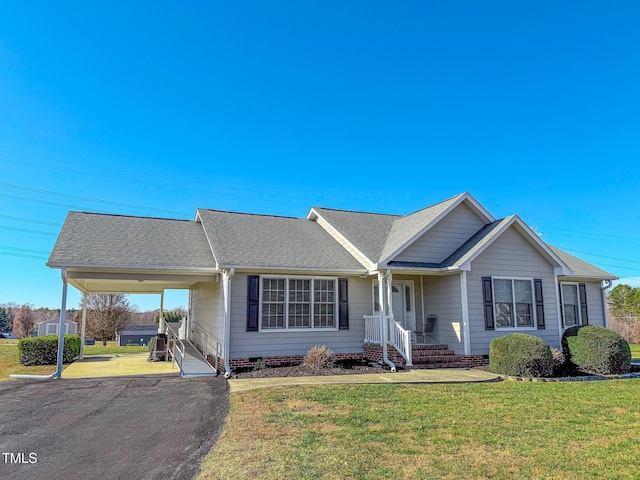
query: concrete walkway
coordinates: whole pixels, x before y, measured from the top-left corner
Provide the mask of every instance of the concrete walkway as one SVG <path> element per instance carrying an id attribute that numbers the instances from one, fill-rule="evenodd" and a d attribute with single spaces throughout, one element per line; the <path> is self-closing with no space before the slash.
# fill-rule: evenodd
<path id="1" fill-rule="evenodd" d="M 366 374 L 341 375 L 325 376 L 293 377 L 235 379 L 229 379 L 230 390 L 235 393 L 258 388 L 296 385 L 347 384 L 378 384 L 401 383 L 411 384 L 422 383 L 472 383 L 494 381 L 498 381 L 499 377 L 492 373 L 480 370 L 452 368 L 448 369 L 413 370 L 408 372 L 392 373 Z"/>
<path id="2" fill-rule="evenodd" d="M 65 368 L 62 373 L 62 378 L 88 378 L 111 377 L 167 374 L 172 374 L 179 375 L 179 369 L 170 362 L 161 361 L 155 362 L 148 362 L 148 353 L 132 354 L 88 355 L 82 360 L 77 360 Z"/>

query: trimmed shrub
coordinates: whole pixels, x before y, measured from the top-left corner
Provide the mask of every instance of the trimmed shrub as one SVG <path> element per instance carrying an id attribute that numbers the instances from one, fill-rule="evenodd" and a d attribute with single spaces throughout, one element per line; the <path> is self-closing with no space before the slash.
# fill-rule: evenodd
<path id="1" fill-rule="evenodd" d="M 333 366 L 335 358 L 333 352 L 324 345 L 320 346 L 315 345 L 311 348 L 304 357 L 303 366 L 311 367 L 316 369 L 329 368 Z"/>
<path id="2" fill-rule="evenodd" d="M 550 347 L 540 338 L 530 335 L 516 333 L 496 338 L 490 343 L 489 363 L 490 369 L 495 373 L 504 375 L 528 377 L 550 377 L 553 372 L 553 357 Z"/>
<path id="3" fill-rule="evenodd" d="M 20 363 L 27 366 L 40 365 L 55 365 L 57 361 L 58 337 L 57 335 L 23 338 L 19 340 L 18 346 Z M 70 363 L 80 354 L 80 337 L 77 335 L 64 335 L 63 360 L 64 363 Z"/>
<path id="4" fill-rule="evenodd" d="M 563 352 L 571 367 L 577 371 L 607 375 L 627 373 L 630 371 L 631 353 L 630 348 L 626 340 L 616 333 L 604 327 L 590 325 L 586 326 L 571 327 L 564 332 L 562 339 Z"/>

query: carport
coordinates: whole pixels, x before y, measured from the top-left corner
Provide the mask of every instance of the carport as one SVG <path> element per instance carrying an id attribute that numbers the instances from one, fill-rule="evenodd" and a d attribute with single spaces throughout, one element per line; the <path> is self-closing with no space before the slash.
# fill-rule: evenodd
<path id="1" fill-rule="evenodd" d="M 60 324 L 64 326 L 67 297 L 68 284 L 83 293 L 155 294 L 160 294 L 160 318 L 159 333 L 166 333 L 173 341 L 172 355 L 183 376 L 214 375 L 215 371 L 189 341 L 182 338 L 163 321 L 162 314 L 165 289 L 191 289 L 196 283 L 221 281 L 212 252 L 201 225 L 194 221 L 75 212 L 69 212 L 46 266 L 61 270 L 62 290 Z M 51 378 L 61 378 L 63 339 L 60 335 L 58 346 L 58 366 Z M 83 355 L 87 310 L 84 304 L 81 337 L 81 359 Z"/>

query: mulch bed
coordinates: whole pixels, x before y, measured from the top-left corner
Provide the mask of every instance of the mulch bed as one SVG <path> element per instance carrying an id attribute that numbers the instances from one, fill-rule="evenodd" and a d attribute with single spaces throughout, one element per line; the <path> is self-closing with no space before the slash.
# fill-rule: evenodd
<path id="1" fill-rule="evenodd" d="M 258 369 L 239 370 L 233 372 L 231 378 L 263 378 L 286 377 L 316 376 L 339 375 L 367 374 L 374 373 L 385 373 L 390 372 L 389 367 L 363 361 L 348 360 L 346 361 L 338 361 L 330 368 L 314 368 L 301 365 L 291 366 L 280 366 L 266 367 Z M 398 372 L 403 371 L 398 367 Z"/>

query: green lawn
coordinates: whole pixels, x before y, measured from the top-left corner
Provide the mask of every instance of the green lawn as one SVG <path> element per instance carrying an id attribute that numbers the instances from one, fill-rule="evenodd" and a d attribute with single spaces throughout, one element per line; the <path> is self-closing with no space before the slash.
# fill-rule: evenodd
<path id="1" fill-rule="evenodd" d="M 632 357 L 635 361 L 636 360 L 640 361 L 640 344 L 632 344 L 630 345 Z"/>
<path id="2" fill-rule="evenodd" d="M 133 346 L 118 346 L 115 341 L 108 341 L 106 347 L 102 346 L 102 342 L 96 342 L 96 344 L 92 346 L 84 346 L 84 354 L 87 355 L 122 354 L 131 353 L 137 353 L 148 352 L 149 350 L 147 346 L 131 345 Z"/>
<path id="3" fill-rule="evenodd" d="M 448 385 L 357 385 L 295 387 L 252 390 L 231 395 L 231 410 L 225 430 L 218 443 L 205 459 L 200 479 L 369 479 L 386 478 L 419 479 L 530 479 L 640 478 L 640 380 L 617 380 L 613 381 L 562 383 L 530 383 L 512 382 Z"/>

